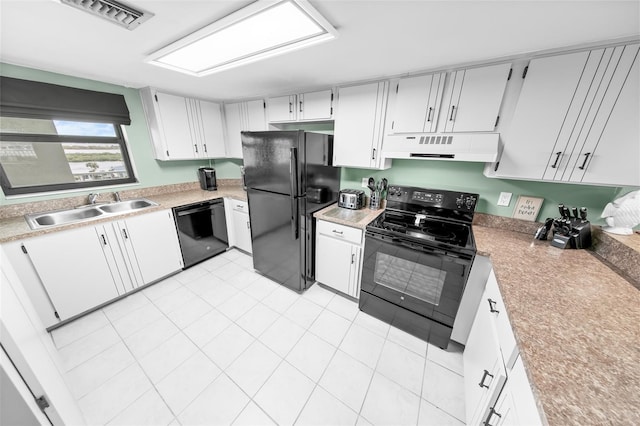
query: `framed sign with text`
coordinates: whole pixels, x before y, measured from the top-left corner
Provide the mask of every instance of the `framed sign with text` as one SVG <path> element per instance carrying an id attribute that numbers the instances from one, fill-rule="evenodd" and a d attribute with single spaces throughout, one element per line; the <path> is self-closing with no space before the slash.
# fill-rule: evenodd
<path id="1" fill-rule="evenodd" d="M 519 196 L 515 205 L 512 217 L 518 219 L 529 221 L 535 221 L 537 217 L 544 199 L 542 198 L 526 196 Z"/>

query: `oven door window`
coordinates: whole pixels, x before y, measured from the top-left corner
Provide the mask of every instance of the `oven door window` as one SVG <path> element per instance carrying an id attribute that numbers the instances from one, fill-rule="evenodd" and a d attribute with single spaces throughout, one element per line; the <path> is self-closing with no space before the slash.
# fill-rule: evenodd
<path id="1" fill-rule="evenodd" d="M 385 253 L 377 252 L 376 257 L 374 275 L 374 282 L 402 293 L 408 296 L 418 299 L 436 306 L 440 304 L 440 299 L 446 278 L 447 272 L 441 269 L 421 264 L 405 259 L 397 257 Z"/>

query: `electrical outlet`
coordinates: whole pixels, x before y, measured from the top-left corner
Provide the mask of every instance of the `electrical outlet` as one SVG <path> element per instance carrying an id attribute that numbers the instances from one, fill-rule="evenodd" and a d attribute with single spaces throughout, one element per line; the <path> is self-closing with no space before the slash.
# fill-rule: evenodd
<path id="1" fill-rule="evenodd" d="M 370 178 L 362 178 L 361 187 L 366 188 L 368 187 L 368 179 Z"/>
<path id="2" fill-rule="evenodd" d="M 509 206 L 512 195 L 512 193 L 506 192 L 501 192 L 497 203 L 498 206 Z"/>

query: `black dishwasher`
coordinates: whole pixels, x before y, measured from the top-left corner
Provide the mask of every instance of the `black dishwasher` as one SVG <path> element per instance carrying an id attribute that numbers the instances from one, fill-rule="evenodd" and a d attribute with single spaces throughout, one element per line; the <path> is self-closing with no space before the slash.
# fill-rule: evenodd
<path id="1" fill-rule="evenodd" d="M 185 269 L 191 266 L 225 251 L 228 247 L 228 239 L 223 198 L 184 205 L 173 208 L 174 215 Z"/>

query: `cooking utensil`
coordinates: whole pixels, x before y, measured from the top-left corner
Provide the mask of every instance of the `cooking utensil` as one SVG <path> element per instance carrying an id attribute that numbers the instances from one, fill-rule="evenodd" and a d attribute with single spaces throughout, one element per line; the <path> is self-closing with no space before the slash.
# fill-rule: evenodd
<path id="1" fill-rule="evenodd" d="M 578 215 L 578 211 L 577 207 L 574 207 L 571 209 L 573 217 L 576 219 L 580 218 L 579 217 Z"/>
<path id="2" fill-rule="evenodd" d="M 564 204 L 559 204 L 558 207 L 559 212 L 561 217 L 564 217 L 564 208 L 565 208 Z"/>
<path id="3" fill-rule="evenodd" d="M 373 177 L 369 177 L 367 185 L 368 188 L 373 192 L 376 190 L 375 185 L 375 181 Z"/>

